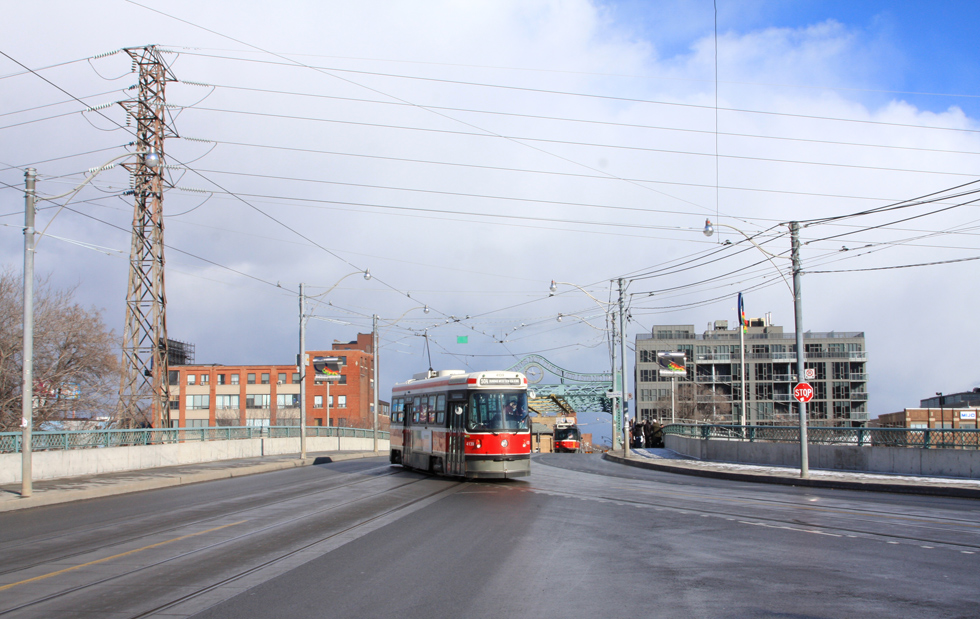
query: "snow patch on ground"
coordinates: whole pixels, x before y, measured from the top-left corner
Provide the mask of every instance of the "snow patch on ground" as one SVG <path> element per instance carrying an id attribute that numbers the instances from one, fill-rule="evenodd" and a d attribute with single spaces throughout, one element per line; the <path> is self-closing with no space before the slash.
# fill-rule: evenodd
<path id="1" fill-rule="evenodd" d="M 723 462 L 710 462 L 693 459 L 664 448 L 654 448 L 652 449 L 632 449 L 631 454 L 649 460 L 672 460 L 683 461 L 684 468 L 692 468 L 736 472 L 759 475 L 784 477 L 798 476 L 798 468 Z M 980 480 L 959 478 L 893 475 L 889 474 L 815 469 L 810 468 L 809 473 L 812 479 L 830 479 L 863 482 L 904 483 L 927 485 L 953 485 L 980 488 Z"/>

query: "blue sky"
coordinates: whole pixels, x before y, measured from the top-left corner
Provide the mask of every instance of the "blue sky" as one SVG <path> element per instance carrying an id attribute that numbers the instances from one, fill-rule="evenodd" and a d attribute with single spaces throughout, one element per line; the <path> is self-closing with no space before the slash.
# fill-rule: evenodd
<path id="1" fill-rule="evenodd" d="M 965 0 L 916 1 L 910 0 L 878 1 L 782 0 L 718 0 L 718 36 L 734 31 L 739 33 L 770 28 L 803 28 L 830 20 L 840 23 L 859 39 L 867 54 L 881 54 L 886 62 L 877 74 L 868 76 L 870 83 L 865 87 L 885 90 L 964 95 L 971 97 L 944 97 L 903 94 L 898 96 L 924 109 L 939 111 L 956 104 L 975 116 L 980 109 L 980 56 L 976 45 L 980 37 L 980 2 Z M 637 36 L 654 41 L 661 56 L 685 55 L 696 38 L 711 36 L 714 26 L 713 5 L 709 0 L 615 0 L 604 4 L 620 25 L 634 28 Z M 808 84 L 802 75 L 798 83 Z M 870 99 L 885 99 L 885 94 Z"/>

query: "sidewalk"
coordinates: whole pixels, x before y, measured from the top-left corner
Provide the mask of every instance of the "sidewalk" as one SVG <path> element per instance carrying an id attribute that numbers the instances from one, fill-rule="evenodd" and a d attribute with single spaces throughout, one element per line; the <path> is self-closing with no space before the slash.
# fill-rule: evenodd
<path id="1" fill-rule="evenodd" d="M 920 477 L 832 470 L 809 469 L 809 479 L 801 479 L 799 468 L 794 468 L 724 462 L 714 462 L 692 459 L 667 449 L 630 449 L 630 459 L 624 459 L 621 453 L 606 452 L 603 457 L 610 461 L 626 465 L 673 473 L 739 481 L 811 487 L 971 498 L 980 498 L 980 480 L 960 478 Z"/>
<path id="2" fill-rule="evenodd" d="M 181 485 L 256 474 L 316 464 L 363 458 L 376 457 L 372 451 L 363 452 L 342 451 L 336 452 L 309 453 L 307 458 L 301 460 L 297 454 L 219 461 L 97 475 L 34 482 L 32 497 L 20 498 L 21 483 L 0 486 L 0 512 L 15 510 Z"/>

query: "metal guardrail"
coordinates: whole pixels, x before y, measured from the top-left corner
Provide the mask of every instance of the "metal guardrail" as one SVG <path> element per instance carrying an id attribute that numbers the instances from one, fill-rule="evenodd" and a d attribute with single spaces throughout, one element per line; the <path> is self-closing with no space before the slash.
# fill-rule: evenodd
<path id="1" fill-rule="evenodd" d="M 81 431 L 32 431 L 31 452 L 128 446 L 137 446 L 191 442 L 261 438 L 299 438 L 300 426 L 230 426 L 172 429 L 95 430 Z M 357 428 L 308 426 L 305 433 L 309 437 L 330 436 L 368 438 L 373 437 L 373 430 Z M 21 449 L 22 432 L 1 432 L 0 437 L 0 453 L 19 453 Z M 384 440 L 389 438 L 389 432 L 379 431 L 378 438 Z"/>
<path id="2" fill-rule="evenodd" d="M 854 428 L 808 427 L 808 444 L 820 444 L 930 448 L 980 449 L 980 429 L 902 428 Z M 800 443 L 800 427 L 788 426 L 751 426 L 700 424 L 669 424 L 664 427 L 664 433 L 703 439 L 735 440 L 754 442 L 779 442 Z"/>

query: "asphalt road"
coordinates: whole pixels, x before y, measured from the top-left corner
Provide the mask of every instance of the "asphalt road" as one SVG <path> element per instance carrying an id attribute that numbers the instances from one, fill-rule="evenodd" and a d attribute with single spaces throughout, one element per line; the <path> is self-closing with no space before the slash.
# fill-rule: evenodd
<path id="1" fill-rule="evenodd" d="M 349 617 L 721 617 L 976 617 L 980 612 L 980 500 L 793 488 L 689 477 L 625 467 L 588 455 L 548 455 L 535 457 L 530 479 L 506 482 L 462 482 L 413 474 L 378 459 L 358 460 L 0 514 L 0 617 L 198 617 L 202 618 Z"/>

